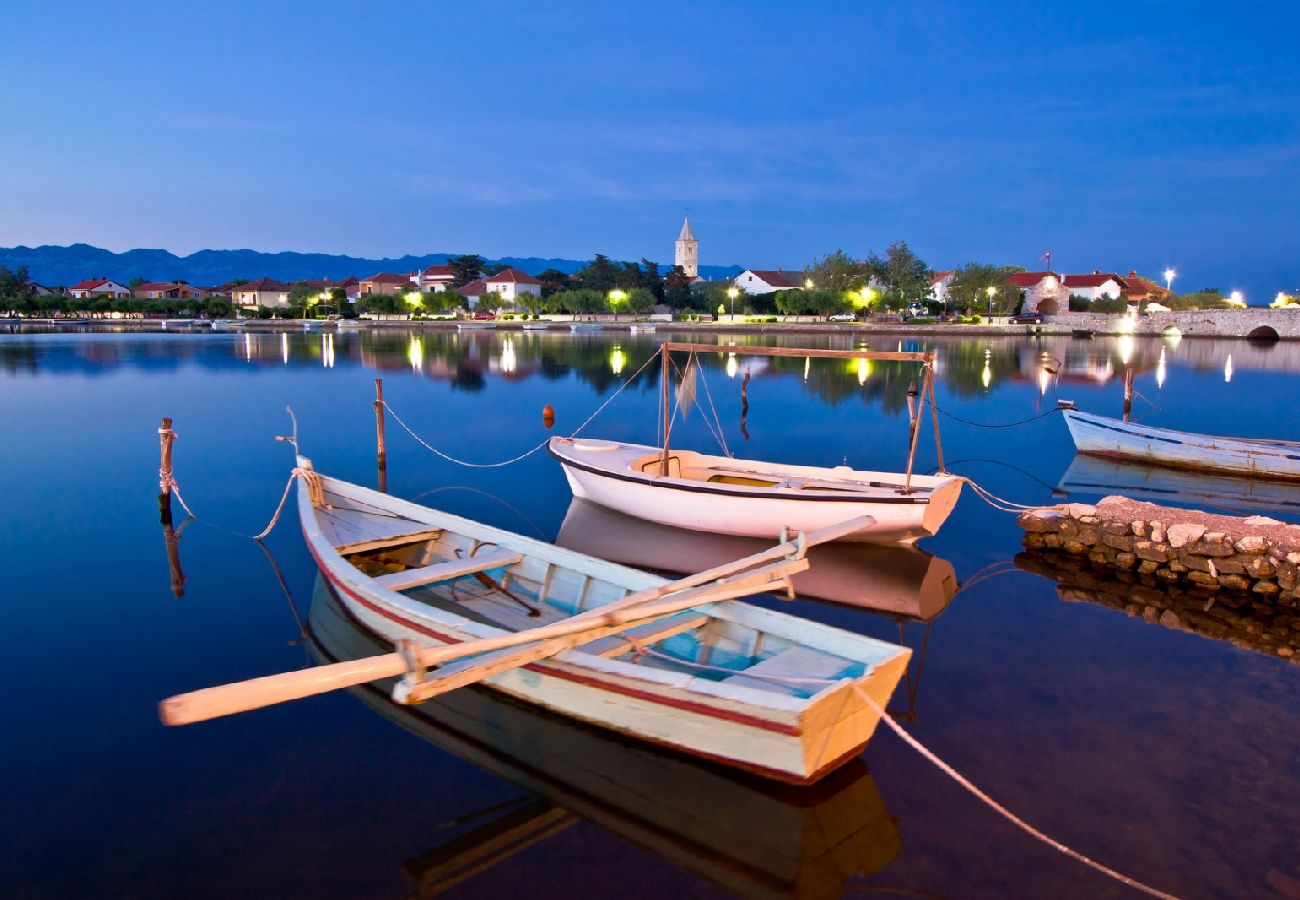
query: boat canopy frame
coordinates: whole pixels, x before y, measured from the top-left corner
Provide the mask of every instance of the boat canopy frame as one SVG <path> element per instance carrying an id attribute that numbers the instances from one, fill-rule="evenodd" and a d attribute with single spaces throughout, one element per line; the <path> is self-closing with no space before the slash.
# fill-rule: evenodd
<path id="1" fill-rule="evenodd" d="M 903 493 L 909 493 L 922 417 L 928 404 L 930 409 L 937 455 L 938 472 L 946 472 L 933 381 L 935 355 L 933 351 L 885 351 L 865 349 L 847 350 L 710 344 L 666 341 L 659 346 L 662 365 L 661 385 L 662 419 L 660 477 L 667 477 L 669 468 L 671 421 L 669 413 L 669 399 L 672 365 L 671 352 L 703 353 L 814 358 L 863 359 L 896 362 L 915 362 L 920 364 L 922 376 L 919 393 L 913 382 L 908 391 L 909 425 L 909 444 Z M 919 409 L 913 406 L 919 398 Z"/>

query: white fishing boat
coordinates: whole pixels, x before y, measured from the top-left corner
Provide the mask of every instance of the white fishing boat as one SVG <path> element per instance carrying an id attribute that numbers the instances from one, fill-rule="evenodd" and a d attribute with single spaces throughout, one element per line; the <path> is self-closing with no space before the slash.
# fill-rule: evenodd
<path id="1" fill-rule="evenodd" d="M 909 649 L 744 603 L 723 601 L 788 587 L 788 577 L 809 567 L 802 550 L 862 526 L 856 520 L 779 545 L 760 554 L 673 582 L 313 473 L 309 461 L 300 458 L 299 509 L 308 546 L 325 578 L 362 625 L 401 645 L 401 652 L 332 670 L 328 666 L 200 691 L 163 701 L 160 714 L 169 725 L 191 722 L 409 672 L 395 689 L 395 700 L 414 703 L 475 682 L 580 721 L 775 779 L 799 783 L 813 782 L 861 752 L 907 665 Z"/>
<path id="2" fill-rule="evenodd" d="M 596 333 L 604 330 L 604 326 L 599 323 L 571 323 L 569 327 L 572 333 Z"/>
<path id="3" fill-rule="evenodd" d="M 358 317 L 359 318 L 341 318 L 336 321 L 336 328 L 340 330 L 347 330 L 367 327 L 369 321 Z"/>
<path id="4" fill-rule="evenodd" d="M 933 414 L 932 355 L 928 353 L 798 349 L 773 347 L 715 346 L 666 342 L 660 345 L 662 363 L 662 442 L 660 446 L 556 436 L 549 441 L 549 451 L 561 463 L 574 496 L 652 522 L 706 533 L 775 538 L 785 530 L 813 530 L 869 513 L 872 523 L 846 540 L 909 543 L 937 532 L 955 507 L 963 481 L 950 473 L 923 477 L 912 472 L 921 416 L 928 398 Z M 921 362 L 923 373 L 919 410 L 912 410 L 911 440 L 906 472 L 863 471 L 844 466 L 826 467 L 790 465 L 669 448 L 673 416 L 669 414 L 670 358 L 671 351 L 905 361 Z M 938 449 L 938 418 L 934 422 Z"/>
<path id="5" fill-rule="evenodd" d="M 959 587 L 953 564 L 912 545 L 839 542 L 808 548 L 809 569 L 790 578 L 797 597 L 874 611 L 921 621 L 931 621 L 949 606 Z M 761 539 L 695 532 L 665 526 L 632 517 L 577 498 L 570 505 L 556 538 L 557 545 L 616 562 L 662 573 L 679 573 L 701 570 L 761 551 L 767 544 Z"/>
<path id="6" fill-rule="evenodd" d="M 1072 404 L 1062 404 L 1062 412 L 1078 453 L 1120 459 L 1161 466 L 1274 480 L 1300 480 L 1300 442 L 1215 436 L 1168 429 L 1085 413 L 1074 408 Z"/>
<path id="7" fill-rule="evenodd" d="M 656 327 L 655 323 L 639 322 L 631 325 L 629 330 L 633 334 L 646 334 L 656 332 Z"/>
<path id="8" fill-rule="evenodd" d="M 746 898 L 840 896 L 853 879 L 882 869 L 902 849 L 898 828 L 861 757 L 853 760 L 812 788 L 797 788 L 748 777 L 598 728 L 591 728 L 481 688 L 468 688 L 415 706 L 393 703 L 390 682 L 357 687 L 352 692 L 372 710 L 415 736 L 528 792 L 519 802 L 502 808 L 499 797 L 489 798 L 494 809 L 475 816 L 473 827 L 442 834 L 437 845 L 402 866 L 418 898 L 439 895 L 470 875 L 502 861 L 565 828 L 585 820 L 619 838 Z M 325 583 L 319 579 L 308 620 L 308 645 L 318 662 L 330 664 L 386 652 L 385 639 L 359 625 Z"/>
<path id="9" fill-rule="evenodd" d="M 549 330 L 550 326 L 550 323 L 545 321 L 525 321 L 522 326 L 523 330 L 534 331 L 542 331 Z"/>
<path id="10" fill-rule="evenodd" d="M 478 321 L 470 320 L 456 322 L 456 327 L 458 331 L 472 331 L 496 329 L 496 322 L 489 320 L 480 320 Z"/>

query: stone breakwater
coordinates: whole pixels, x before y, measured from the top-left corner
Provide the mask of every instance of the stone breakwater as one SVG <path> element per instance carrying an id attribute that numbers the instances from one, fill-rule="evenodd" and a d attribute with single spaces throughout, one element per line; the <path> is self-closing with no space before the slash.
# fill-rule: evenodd
<path id="1" fill-rule="evenodd" d="M 1056 551 L 1086 560 L 1095 568 L 1111 569 L 1125 583 L 1180 590 L 1200 600 L 1205 612 L 1220 604 L 1230 610 L 1249 606 L 1255 618 L 1279 629 L 1277 655 L 1293 659 L 1300 650 L 1300 527 L 1261 516 L 1238 518 L 1137 502 L 1121 497 L 1108 497 L 1096 505 L 1072 504 L 1026 512 L 1017 519 L 1025 530 L 1024 545 L 1029 551 Z M 1157 622 L 1167 609 L 1142 601 L 1141 592 L 1135 592 L 1125 610 Z"/>

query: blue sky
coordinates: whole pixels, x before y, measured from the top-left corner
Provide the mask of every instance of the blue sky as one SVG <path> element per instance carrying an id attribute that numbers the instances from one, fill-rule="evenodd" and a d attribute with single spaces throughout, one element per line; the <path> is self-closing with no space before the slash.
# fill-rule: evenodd
<path id="1" fill-rule="evenodd" d="M 1050 248 L 1058 271 L 1179 269 L 1179 288 L 1243 288 L 1254 301 L 1300 285 L 1300 69 L 1294 55 L 1300 12 L 1288 3 L 688 3 L 52 3 L 9 0 L 0 133 L 0 245 L 85 242 L 116 249 L 163 247 L 182 254 L 206 247 L 386 255 L 443 251 L 511 255 L 669 259 L 683 210 L 689 206 L 705 264 L 797 267 L 838 246 L 860 256 L 904 238 L 937 269 L 973 260 L 1029 265 Z"/>

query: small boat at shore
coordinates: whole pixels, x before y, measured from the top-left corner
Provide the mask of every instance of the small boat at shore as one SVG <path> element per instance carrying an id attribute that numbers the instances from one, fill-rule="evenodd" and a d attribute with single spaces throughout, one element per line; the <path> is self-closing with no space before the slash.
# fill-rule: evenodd
<path id="1" fill-rule="evenodd" d="M 458 331 L 472 331 L 496 329 L 496 321 L 475 321 L 470 320 L 466 321 L 460 321 L 455 324 Z"/>
<path id="2" fill-rule="evenodd" d="M 550 326 L 550 322 L 540 321 L 525 321 L 522 326 L 523 330 L 532 331 L 542 331 L 549 330 Z"/>
<path id="3" fill-rule="evenodd" d="M 317 474 L 307 459 L 299 457 L 298 505 L 305 539 L 322 575 L 361 625 L 400 645 L 400 652 L 358 663 L 279 675 L 172 697 L 159 707 L 164 723 L 182 724 L 407 673 L 393 691 L 398 702 L 418 703 L 460 687 L 480 683 L 511 697 L 605 729 L 777 780 L 810 784 L 857 756 L 869 741 L 912 653 L 908 648 L 731 600 L 784 588 L 790 575 L 808 569 L 805 550 L 863 527 L 856 519 L 779 544 L 763 552 L 674 582 Z"/>
<path id="4" fill-rule="evenodd" d="M 853 760 L 811 788 L 798 788 L 749 777 L 604 730 L 586 726 L 480 688 L 469 688 L 414 706 L 393 701 L 386 681 L 355 688 L 351 692 L 370 709 L 416 737 L 527 792 L 518 802 L 503 807 L 495 796 L 470 829 L 428 836 L 438 844 L 402 866 L 417 897 L 431 897 L 572 825 L 586 821 L 627 842 L 744 897 L 840 896 L 852 880 L 882 869 L 902 849 L 898 828 L 861 757 Z M 307 645 L 322 665 L 363 658 L 387 651 L 385 638 L 362 627 L 320 578 L 308 618 Z"/>
<path id="5" fill-rule="evenodd" d="M 933 407 L 932 356 L 926 353 L 725 346 L 664 342 L 660 345 L 663 429 L 661 447 L 605 440 L 553 437 L 548 443 L 549 452 L 561 463 L 574 496 L 629 515 L 667 526 L 708 533 L 774 539 L 788 530 L 815 530 L 856 517 L 867 517 L 868 525 L 843 540 L 908 543 L 936 533 L 954 510 L 964 479 L 950 474 L 916 475 L 912 470 L 920 417 L 928 398 Z M 906 472 L 863 471 L 844 466 L 827 467 L 785 464 L 670 449 L 670 352 L 689 351 L 686 380 L 696 354 L 713 353 L 906 361 L 922 363 L 920 406 L 914 413 Z"/>
<path id="6" fill-rule="evenodd" d="M 368 326 L 368 320 L 363 319 L 359 318 L 341 318 L 336 321 L 336 328 L 339 330 L 346 330 L 364 328 Z"/>
<path id="7" fill-rule="evenodd" d="M 630 333 L 635 334 L 647 334 L 656 332 L 656 325 L 653 323 L 633 323 L 629 329 Z"/>
<path id="8" fill-rule="evenodd" d="M 1300 442 L 1215 436 L 1167 429 L 1082 412 L 1064 402 L 1062 412 L 1078 453 L 1187 470 L 1222 473 L 1257 479 L 1292 481 L 1300 480 Z"/>
<path id="9" fill-rule="evenodd" d="M 572 333 L 597 333 L 604 331 L 604 326 L 599 323 L 571 323 L 569 327 Z"/>

